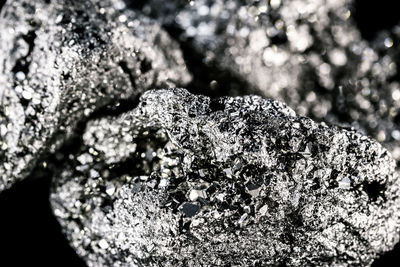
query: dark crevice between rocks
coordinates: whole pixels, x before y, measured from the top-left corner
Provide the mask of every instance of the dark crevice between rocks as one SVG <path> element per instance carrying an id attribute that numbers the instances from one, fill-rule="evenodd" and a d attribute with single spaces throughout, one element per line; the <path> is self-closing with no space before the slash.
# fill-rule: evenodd
<path id="1" fill-rule="evenodd" d="M 133 109 L 139 104 L 139 95 L 131 99 L 121 100 L 104 106 L 95 111 L 89 116 L 78 122 L 73 132 L 68 139 L 63 141 L 62 144 L 54 153 L 50 152 L 45 152 L 38 158 L 34 167 L 28 176 L 22 181 L 17 181 L 15 186 L 27 180 L 38 180 L 49 179 L 53 174 L 52 170 L 61 169 L 65 161 L 69 155 L 74 155 L 78 153 L 83 144 L 83 135 L 87 125 L 90 121 L 110 116 L 115 117 Z M 52 139 L 50 139 L 45 147 L 51 147 L 51 145 L 56 143 L 61 134 L 56 133 Z M 8 189 L 3 192 L 6 192 L 12 189 Z M 42 164 L 45 163 L 46 167 Z"/>
<path id="2" fill-rule="evenodd" d="M 176 25 L 169 25 L 164 27 L 171 37 L 179 43 L 186 64 L 189 71 L 192 75 L 194 79 L 185 87 L 188 91 L 194 94 L 199 94 L 208 96 L 212 98 L 215 98 L 223 96 L 235 96 L 251 94 L 257 94 L 258 90 L 244 79 L 232 72 L 219 66 L 217 62 L 213 61 L 209 62 L 205 60 L 206 56 L 198 51 L 193 46 L 192 40 L 188 39 L 186 40 L 182 40 L 182 30 Z"/>
<path id="3" fill-rule="evenodd" d="M 13 266 L 30 266 L 34 265 L 55 266 L 71 266 L 82 267 L 86 266 L 84 262 L 77 255 L 63 235 L 61 228 L 56 219 L 53 215 L 49 200 L 51 178 L 52 172 L 41 165 L 36 167 L 34 171 L 28 179 L 18 182 L 11 188 L 0 193 L 0 212 L 1 216 L 0 225 L 0 232 L 2 244 L 2 262 L 6 265 L 11 262 Z"/>
<path id="4" fill-rule="evenodd" d="M 174 40 L 178 43 L 183 54 L 184 60 L 189 72 L 192 74 L 193 80 L 185 87 L 190 93 L 204 95 L 213 98 L 224 96 L 239 96 L 251 94 L 260 94 L 259 90 L 254 86 L 250 84 L 247 80 L 234 72 L 221 66 L 215 61 L 207 61 L 206 56 L 194 47 L 193 40 L 183 38 L 183 30 L 178 24 L 169 22 L 162 26 Z M 156 19 L 160 15 L 156 12 L 144 12 L 147 2 L 144 0 L 135 1 L 129 0 L 124 0 L 128 8 L 144 13 Z M 169 13 L 174 13 L 174 9 L 182 8 L 189 3 L 188 2 L 182 1 L 173 1 L 164 4 L 170 5 L 171 10 L 165 7 L 159 7 L 165 9 L 164 11 L 170 15 Z"/>

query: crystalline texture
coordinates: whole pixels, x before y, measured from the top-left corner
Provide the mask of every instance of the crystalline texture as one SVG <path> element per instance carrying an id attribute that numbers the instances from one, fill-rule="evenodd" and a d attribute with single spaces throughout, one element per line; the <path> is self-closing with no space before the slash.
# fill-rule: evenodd
<path id="1" fill-rule="evenodd" d="M 279 265 L 294 266 L 317 265 L 342 266 L 369 265 L 376 256 L 391 249 L 398 240 L 397 230 L 400 224 L 397 214 L 400 208 L 398 175 L 394 172 L 395 163 L 388 152 L 376 142 L 352 130 L 319 124 L 306 117 L 297 116 L 293 110 L 280 102 L 255 96 L 212 98 L 193 95 L 182 89 L 148 91 L 143 95 L 137 108 L 117 118 L 104 118 L 90 122 L 83 137 L 83 144 L 79 152 L 67 160 L 54 180 L 51 202 L 55 213 L 72 245 L 90 266 L 256 266 Z"/>
<path id="2" fill-rule="evenodd" d="M 0 43 L 0 191 L 26 176 L 36 163 L 45 150 L 54 150 L 66 137 L 72 133 L 77 122 L 86 120 L 96 110 L 107 105 L 117 105 L 120 100 L 132 101 L 142 92 L 148 89 L 187 83 L 190 79 L 177 44 L 153 21 L 131 11 L 122 11 L 123 3 L 118 1 L 35 1 L 20 0 L 8 1 L 2 10 L 0 20 L 1 35 Z"/>
<path id="3" fill-rule="evenodd" d="M 315 87 L 320 86 L 326 89 L 333 89 L 337 80 L 345 80 L 355 73 L 354 64 L 358 64 L 361 59 L 360 54 L 367 44 L 361 42 L 360 35 L 349 19 L 351 13 L 349 7 L 352 1 L 346 0 L 335 1 L 325 0 L 287 0 L 279 1 L 203 0 L 188 2 L 183 0 L 169 1 L 171 12 L 158 12 L 160 0 L 151 0 L 143 9 L 169 27 L 178 27 L 183 33 L 179 38 L 186 41 L 198 51 L 203 54 L 205 62 L 216 61 L 223 70 L 232 71 L 248 81 L 266 96 L 293 101 L 292 108 L 300 104 L 302 95 L 295 90 L 306 90 L 302 86 Z M 176 16 L 173 21 L 170 16 Z"/>
<path id="4" fill-rule="evenodd" d="M 395 27 L 391 35 L 383 34 L 381 40 L 371 43 L 363 40 L 352 19 L 351 12 L 352 0 L 280 0 L 276 1 L 206 0 L 196 0 L 189 3 L 183 0 L 170 1 L 170 12 L 158 12 L 159 0 L 151 0 L 143 9 L 169 27 L 180 29 L 183 33 L 179 35 L 180 40 L 184 40 L 194 50 L 203 55 L 203 60 L 208 65 L 218 64 L 220 72 L 230 72 L 251 84 L 247 91 L 284 101 L 298 113 L 319 121 L 352 126 L 382 143 L 392 152 L 396 160 L 400 162 L 399 111 L 400 86 L 398 82 L 398 63 L 395 53 L 386 50 L 398 50 Z M 244 94 L 246 90 L 242 87 L 238 94 Z M 384 49 L 372 49 L 379 47 Z"/>

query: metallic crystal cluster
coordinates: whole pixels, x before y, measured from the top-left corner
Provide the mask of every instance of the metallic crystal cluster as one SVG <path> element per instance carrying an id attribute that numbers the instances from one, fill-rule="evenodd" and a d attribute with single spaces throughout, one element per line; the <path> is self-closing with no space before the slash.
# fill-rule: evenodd
<path id="1" fill-rule="evenodd" d="M 74 248 L 87 262 L 89 266 L 261 266 L 282 264 L 288 266 L 325 265 L 369 265 L 376 255 L 391 249 L 398 240 L 397 230 L 400 226 L 400 219 L 396 214 L 400 208 L 399 175 L 394 172 L 395 162 L 384 148 L 376 142 L 354 131 L 315 123 L 310 119 L 296 115 L 292 109 L 277 101 L 263 99 L 257 96 L 213 98 L 193 95 L 182 89 L 150 91 L 143 95 L 137 108 L 117 118 L 106 118 L 90 122 L 84 136 L 84 143 L 78 154 L 68 162 L 54 181 L 54 189 L 51 199 L 56 214 Z"/>
<path id="2" fill-rule="evenodd" d="M 51 151 L 71 133 L 78 122 L 87 118 L 96 110 L 109 104 L 115 104 L 119 101 L 133 99 L 146 89 L 177 85 L 184 85 L 190 80 L 178 44 L 169 38 L 168 34 L 150 19 L 132 11 L 122 11 L 123 3 L 118 1 L 55 1 L 49 4 L 42 0 L 31 1 L 20 0 L 7 2 L 1 13 L 0 26 L 2 33 L 0 41 L 0 123 L 0 155 L 2 163 L 0 167 L 0 191 L 26 176 L 46 149 Z"/>
<path id="3" fill-rule="evenodd" d="M 400 161 L 400 130 L 398 126 L 400 101 L 400 86 L 398 82 L 398 63 L 397 48 L 399 33 L 398 27 L 393 30 L 393 34 L 384 33 L 372 43 L 363 40 L 351 17 L 351 0 L 281 0 L 259 1 L 222 0 L 170 1 L 167 12 L 163 10 L 157 12 L 160 0 L 152 0 L 143 9 L 163 23 L 181 29 L 182 33 L 179 38 L 186 41 L 197 51 L 203 55 L 206 64 L 216 64 L 224 71 L 231 71 L 248 82 L 252 88 L 240 93 L 252 92 L 284 101 L 298 113 L 320 121 L 354 127 L 360 131 L 377 139 L 393 152 L 395 158 Z"/>
<path id="4" fill-rule="evenodd" d="M 39 166 L 44 164 L 53 177 L 50 199 L 54 213 L 71 245 L 89 266 L 367 266 L 399 241 L 400 183 L 397 165 L 400 160 L 400 75 L 397 68 L 400 63 L 400 25 L 381 33 L 371 42 L 363 39 L 352 19 L 352 0 L 166 0 L 82 0 L 9 0 L 0 12 L 0 192 L 16 182 L 36 173 Z M 193 93 L 227 96 L 216 98 Z"/>

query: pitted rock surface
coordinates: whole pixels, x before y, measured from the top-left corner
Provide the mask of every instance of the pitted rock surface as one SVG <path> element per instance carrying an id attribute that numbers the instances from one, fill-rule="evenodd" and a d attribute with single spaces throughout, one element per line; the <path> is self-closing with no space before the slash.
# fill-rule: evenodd
<path id="1" fill-rule="evenodd" d="M 385 148 L 375 141 L 353 130 L 326 125 L 298 115 L 283 103 L 255 96 L 211 98 L 193 95 L 182 89 L 146 91 L 135 109 L 117 118 L 109 117 L 90 122 L 83 137 L 83 145 L 78 153 L 69 157 L 54 180 L 51 200 L 54 212 L 71 244 L 90 266 L 266 266 L 283 264 L 289 266 L 313 265 L 324 266 L 367 266 L 380 254 L 393 248 L 398 239 L 399 219 L 399 180 L 395 168 L 395 162 Z"/>
<path id="2" fill-rule="evenodd" d="M 14 182 L 27 176 L 45 151 L 54 151 L 74 130 L 78 122 L 86 120 L 97 110 L 108 105 L 118 106 L 120 101 L 132 101 L 145 90 L 175 85 L 183 85 L 189 82 L 191 78 L 186 69 L 179 47 L 160 26 L 150 19 L 132 11 L 123 10 L 124 4 L 118 0 L 96 1 L 36 1 L 19 0 L 7 2 L 1 11 L 0 26 L 2 32 L 0 43 L 0 191 L 11 186 Z"/>

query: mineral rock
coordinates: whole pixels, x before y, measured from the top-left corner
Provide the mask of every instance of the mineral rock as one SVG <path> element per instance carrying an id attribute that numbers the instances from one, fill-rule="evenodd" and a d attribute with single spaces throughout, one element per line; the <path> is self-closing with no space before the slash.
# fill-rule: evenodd
<path id="1" fill-rule="evenodd" d="M 153 21 L 131 11 L 123 11 L 124 4 L 118 0 L 96 1 L 70 1 L 18 0 L 9 2 L 3 7 L 0 18 L 0 27 L 2 31 L 0 45 L 0 191 L 8 187 L 28 174 L 45 150 L 53 150 L 69 135 L 73 132 L 77 122 L 86 120 L 95 111 L 107 105 L 118 105 L 120 100 L 133 100 L 142 92 L 148 89 L 187 83 L 190 79 L 177 44 Z"/>
<path id="2" fill-rule="evenodd" d="M 54 180 L 51 199 L 54 212 L 71 244 L 90 266 L 286 266 L 368 266 L 377 255 L 392 249 L 398 238 L 400 201 L 399 179 L 395 171 L 395 162 L 385 148 L 373 140 L 353 130 L 319 124 L 308 118 L 299 116 L 290 108 L 280 102 L 255 96 L 211 98 L 193 95 L 182 89 L 146 91 L 136 109 L 116 118 L 110 117 L 92 121 L 88 124 L 79 153 L 69 157 Z"/>
<path id="3" fill-rule="evenodd" d="M 234 93 L 245 94 L 249 91 L 283 101 L 301 115 L 307 116 L 317 121 L 323 121 L 336 124 L 349 125 L 376 139 L 390 149 L 396 159 L 400 162 L 400 129 L 399 125 L 400 89 L 397 69 L 400 60 L 394 61 L 399 53 L 387 52 L 386 49 L 398 51 L 398 26 L 393 30 L 391 36 L 384 33 L 379 41 L 370 43 L 362 38 L 351 16 L 352 0 L 283 0 L 261 1 L 221 0 L 214 1 L 199 0 L 188 2 L 184 0 L 169 1 L 168 12 L 159 12 L 159 0 L 152 0 L 142 9 L 170 28 L 178 28 L 182 33 L 178 37 L 204 57 L 203 61 L 210 65 L 216 64 L 221 72 L 229 72 L 249 82 L 251 88 L 242 88 Z M 212 87 L 216 87 L 217 80 L 212 82 Z"/>
<path id="4" fill-rule="evenodd" d="M 350 0 L 331 1 L 327 0 L 295 0 L 259 1 L 219 0 L 215 1 L 203 0 L 189 2 L 184 0 L 167 1 L 170 12 L 158 12 L 161 0 L 150 0 L 143 10 L 169 27 L 177 27 L 184 32 L 178 38 L 188 41 L 195 49 L 203 54 L 206 62 L 216 61 L 224 71 L 231 71 L 246 79 L 266 96 L 293 101 L 293 104 L 300 104 L 302 95 L 296 90 L 302 90 L 305 84 L 307 88 L 320 86 L 328 90 L 334 89 L 339 78 L 346 79 L 356 72 L 353 66 L 361 61 L 361 54 L 366 44 L 362 43 L 359 32 L 350 20 Z"/>

